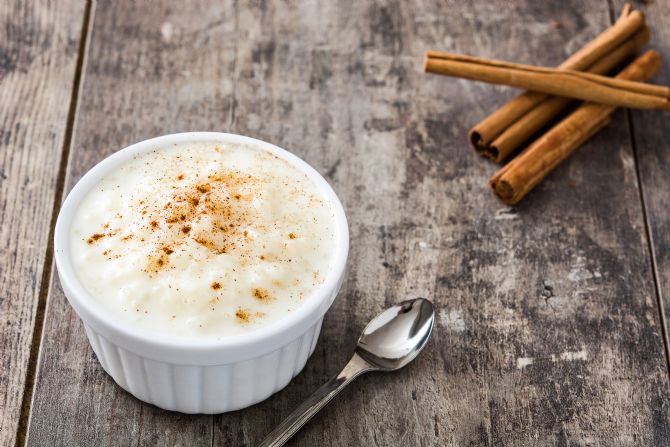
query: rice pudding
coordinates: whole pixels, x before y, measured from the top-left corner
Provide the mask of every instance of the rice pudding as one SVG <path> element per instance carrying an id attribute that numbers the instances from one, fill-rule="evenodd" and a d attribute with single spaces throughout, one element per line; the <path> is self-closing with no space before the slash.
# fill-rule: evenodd
<path id="1" fill-rule="evenodd" d="M 187 337 L 225 337 L 247 332 L 280 319 L 296 308 L 321 286 L 332 266 L 336 243 L 334 210 L 326 195 L 300 170 L 285 160 L 252 144 L 195 142 L 175 144 L 138 155 L 104 177 L 86 196 L 76 210 L 70 229 L 70 256 L 77 276 L 87 291 L 117 318 L 147 330 Z"/>

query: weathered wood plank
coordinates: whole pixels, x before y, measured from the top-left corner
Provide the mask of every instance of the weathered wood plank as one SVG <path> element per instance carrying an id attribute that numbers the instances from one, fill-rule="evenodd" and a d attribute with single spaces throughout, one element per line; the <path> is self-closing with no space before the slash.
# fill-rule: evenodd
<path id="1" fill-rule="evenodd" d="M 195 129 L 226 130 L 232 111 L 232 79 L 236 40 L 233 2 L 206 1 L 196 8 L 188 2 L 155 2 L 100 2 L 95 11 L 90 46 L 68 170 L 67 190 L 88 169 L 110 153 L 134 142 L 156 135 Z M 211 416 L 188 416 L 162 411 L 150 405 L 142 404 L 116 386 L 101 368 L 88 345 L 82 325 L 62 294 L 58 280 L 54 278 L 49 296 L 41 356 L 28 436 L 28 445 L 86 445 L 107 446 L 130 445 L 211 445 L 212 420 Z"/>
<path id="2" fill-rule="evenodd" d="M 388 303 L 423 294 L 435 300 L 440 314 L 435 336 L 417 363 L 396 374 L 363 377 L 297 435 L 294 445 L 601 445 L 662 444 L 669 439 L 667 375 L 639 201 L 625 116 L 617 114 L 612 125 L 564 165 L 519 208 L 505 208 L 486 191 L 485 180 L 495 168 L 472 154 L 466 144 L 466 129 L 513 93 L 507 89 L 421 74 L 422 51 L 435 49 L 554 65 L 609 24 L 607 2 L 520 2 L 515 5 L 478 1 L 437 3 L 376 2 L 271 4 L 240 8 L 240 29 L 246 31 L 238 50 L 234 132 L 253 134 L 292 149 L 329 176 L 347 208 L 352 238 L 348 281 L 327 317 L 319 345 L 305 371 L 282 393 L 248 410 L 215 417 L 215 444 L 254 445 L 299 402 L 345 363 L 363 325 Z"/>
<path id="3" fill-rule="evenodd" d="M 43 283 L 43 269 L 51 263 L 48 239 L 55 198 L 59 196 L 58 186 L 60 160 L 67 137 L 68 115 L 75 76 L 85 5 L 78 1 L 51 2 L 47 1 L 5 1 L 0 4 L 0 359 L 0 446 L 14 445 L 21 413 L 24 390 L 31 387 L 31 350 L 36 317 L 43 310 L 43 296 L 39 293 L 49 285 Z"/>
<path id="4" fill-rule="evenodd" d="M 652 113 L 640 111 L 631 111 L 633 137 L 636 148 L 636 159 L 645 203 L 657 274 L 661 302 L 666 318 L 666 335 L 670 330 L 667 318 L 670 313 L 670 214 L 670 177 L 666 174 L 670 163 L 670 123 L 667 113 Z M 663 69 L 651 82 L 670 85 L 670 66 L 668 62 L 670 55 L 670 30 L 667 25 L 670 14 L 670 2 L 666 1 L 646 2 L 637 6 L 646 13 L 646 18 L 652 29 L 651 47 L 659 51 L 663 58 Z"/>
<path id="5" fill-rule="evenodd" d="M 128 8 L 107 4 L 98 9 L 72 157 L 70 183 L 108 152 L 138 139 L 178 130 L 225 129 L 262 138 L 293 150 L 329 177 L 348 211 L 352 243 L 348 277 L 341 295 L 325 319 L 321 339 L 304 372 L 279 394 L 250 409 L 211 418 L 179 416 L 139 403 L 113 384 L 96 363 L 78 321 L 53 282 L 30 430 L 30 444 L 133 444 L 254 445 L 298 403 L 347 361 L 361 327 L 387 304 L 409 297 L 424 296 L 434 299 L 439 317 L 433 340 L 414 364 L 399 373 L 363 377 L 297 435 L 294 445 L 596 445 L 665 444 L 670 437 L 668 380 L 626 118 L 619 112 L 610 126 L 555 172 L 517 208 L 503 207 L 486 189 L 485 180 L 495 168 L 471 153 L 466 144 L 466 129 L 513 92 L 506 89 L 421 74 L 421 53 L 428 48 L 555 65 L 610 22 L 605 2 L 477 2 L 431 2 L 295 2 L 201 6 L 197 11 L 158 4 Z M 56 411 L 51 403 L 66 400 Z"/>

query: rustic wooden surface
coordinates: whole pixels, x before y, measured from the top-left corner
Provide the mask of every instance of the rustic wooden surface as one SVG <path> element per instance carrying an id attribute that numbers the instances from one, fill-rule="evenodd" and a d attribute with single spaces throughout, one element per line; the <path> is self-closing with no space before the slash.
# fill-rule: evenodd
<path id="1" fill-rule="evenodd" d="M 69 142 L 68 115 L 76 81 L 76 68 L 85 6 L 78 1 L 3 1 L 0 5 L 0 133 L 0 360 L 0 445 L 14 445 L 22 410 L 28 408 L 36 357 L 33 348 L 38 348 L 40 328 L 35 329 L 36 316 L 41 322 L 51 266 L 50 230 L 55 201 L 60 202 L 63 175 L 59 169 L 64 148 Z M 24 395 L 29 396 L 24 405 Z"/>
<path id="2" fill-rule="evenodd" d="M 485 181 L 496 167 L 470 153 L 466 143 L 466 129 L 514 93 L 509 89 L 421 74 L 422 51 L 431 48 L 554 66 L 610 23 L 619 6 L 606 1 L 504 2 L 270 2 L 202 1 L 195 7 L 167 1 L 102 2 L 87 9 L 80 5 L 68 20 L 43 20 L 69 43 L 51 56 L 59 69 L 25 74 L 13 85 L 4 71 L 0 80 L 2 135 L 20 122 L 20 99 L 6 100 L 26 85 L 59 99 L 48 107 L 25 106 L 31 131 L 42 137 L 4 137 L 0 198 L 3 241 L 2 255 L 2 355 L 0 390 L 6 403 L 0 418 L 0 440 L 31 445 L 254 445 L 304 398 L 345 363 L 363 325 L 383 307 L 407 297 L 426 296 L 434 301 L 439 316 L 432 341 L 414 364 L 395 374 L 364 376 L 303 429 L 292 445 L 670 445 L 669 375 L 662 312 L 670 283 L 668 197 L 668 120 L 658 112 L 616 112 L 610 125 L 567 161 L 517 208 L 504 207 L 486 190 Z M 103 371 L 89 347 L 81 323 L 64 299 L 46 246 L 54 201 L 96 162 L 121 147 L 151 136 L 186 130 L 223 130 L 256 136 L 294 151 L 327 177 L 343 201 L 350 222 L 351 246 L 348 277 L 339 297 L 327 315 L 316 351 L 303 372 L 283 391 L 252 408 L 218 416 L 189 416 L 166 412 L 140 402 L 121 390 Z M 27 365 L 38 358 L 30 348 L 39 293 L 47 300 L 34 391 L 23 398 L 29 418 L 25 428 L 17 425 Z M 655 47 L 670 58 L 670 36 L 662 21 L 670 12 L 669 2 L 658 0 L 647 6 Z M 66 117 L 75 82 L 78 42 L 83 38 L 88 44 L 76 116 Z M 66 128 L 75 127 L 66 177 L 58 173 L 58 158 L 68 154 Z M 18 39 L 14 45 L 0 42 L 2 61 L 11 59 L 27 46 Z M 3 311 L 9 303 L 25 310 L 21 322 Z M 0 14 L 4 25 L 31 27 L 8 14 Z M 29 170 L 35 188 L 20 188 L 19 177 Z M 92 33 L 81 30 L 88 9 Z M 658 80 L 669 83 L 667 61 Z M 56 77 L 57 88 L 44 81 L 46 72 Z M 27 271 L 36 279 L 26 286 Z"/>
<path id="3" fill-rule="evenodd" d="M 646 216 L 649 229 L 649 239 L 653 247 L 653 261 L 659 285 L 658 292 L 664 307 L 666 334 L 670 331 L 670 326 L 667 319 L 670 314 L 670 177 L 665 168 L 670 162 L 670 117 L 666 114 L 657 115 L 638 111 L 630 112 L 630 123 L 633 134 L 642 193 L 646 208 Z M 646 8 L 647 20 L 654 28 L 651 44 L 664 55 L 663 69 L 655 79 L 656 82 L 670 86 L 670 30 L 667 25 L 667 19 L 670 15 L 670 2 L 665 2 L 652 2 Z"/>

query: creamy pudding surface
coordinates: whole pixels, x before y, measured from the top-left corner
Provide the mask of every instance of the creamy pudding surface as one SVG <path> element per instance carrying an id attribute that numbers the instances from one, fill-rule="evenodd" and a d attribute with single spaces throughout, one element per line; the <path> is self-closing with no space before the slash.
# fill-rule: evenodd
<path id="1" fill-rule="evenodd" d="M 254 145 L 211 142 L 179 143 L 138 155 L 104 177 L 86 196 L 77 209 L 71 226 L 70 255 L 77 277 L 93 298 L 100 301 L 114 317 L 150 331 L 186 337 L 224 337 L 248 332 L 285 317 L 321 286 L 331 268 L 336 245 L 334 212 L 326 197 L 306 174 L 283 159 Z"/>

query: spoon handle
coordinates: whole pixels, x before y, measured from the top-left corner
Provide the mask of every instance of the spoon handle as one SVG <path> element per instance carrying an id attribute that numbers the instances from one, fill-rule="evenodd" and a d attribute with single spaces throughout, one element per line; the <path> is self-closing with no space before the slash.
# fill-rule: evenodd
<path id="1" fill-rule="evenodd" d="M 270 433 L 265 438 L 257 447 L 278 447 L 282 446 L 304 425 L 345 387 L 356 378 L 363 373 L 374 369 L 371 365 L 356 353 L 354 353 L 353 357 L 338 375 L 332 378 L 318 389 L 308 398 L 302 403 L 278 426 Z"/>

